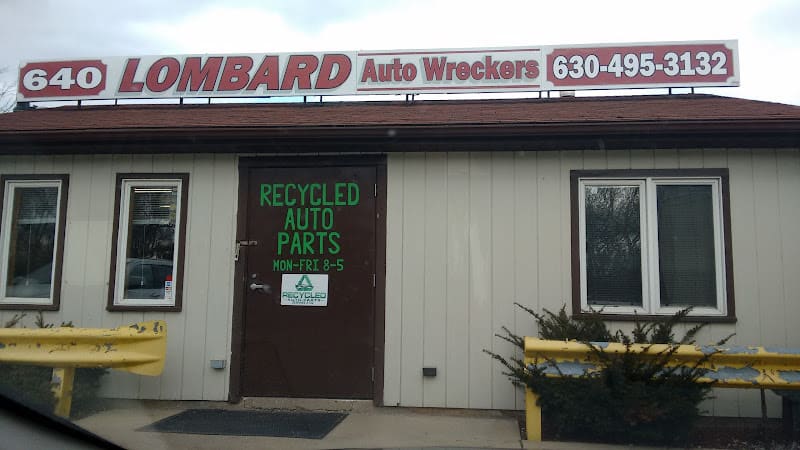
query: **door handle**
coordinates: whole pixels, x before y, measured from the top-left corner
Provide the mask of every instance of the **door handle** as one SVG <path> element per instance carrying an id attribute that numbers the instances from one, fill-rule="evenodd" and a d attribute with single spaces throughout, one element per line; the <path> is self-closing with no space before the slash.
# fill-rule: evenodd
<path id="1" fill-rule="evenodd" d="M 249 285 L 249 289 L 252 291 L 260 291 L 263 293 L 268 294 L 271 292 L 271 288 L 269 285 L 263 284 L 259 284 L 255 282 L 254 282 Z"/>

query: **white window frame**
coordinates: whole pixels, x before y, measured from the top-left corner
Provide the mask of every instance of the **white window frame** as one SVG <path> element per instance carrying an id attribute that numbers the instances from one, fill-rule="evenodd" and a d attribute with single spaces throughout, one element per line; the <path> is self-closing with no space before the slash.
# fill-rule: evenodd
<path id="1" fill-rule="evenodd" d="M 656 187 L 662 185 L 708 185 L 712 187 L 712 196 L 716 289 L 716 307 L 694 307 L 689 315 L 698 316 L 722 317 L 727 315 L 727 296 L 722 184 L 721 177 L 668 177 L 649 176 L 645 177 L 581 177 L 578 181 L 580 291 L 582 312 L 602 309 L 602 313 L 625 315 L 671 315 L 684 308 L 675 306 L 662 306 L 660 302 L 660 283 L 658 267 L 659 262 Z M 589 305 L 587 297 L 585 192 L 587 186 L 640 186 L 640 229 L 642 280 L 642 306 Z"/>
<path id="2" fill-rule="evenodd" d="M 2 259 L 0 259 L 0 305 L 19 305 L 23 310 L 25 306 L 51 306 L 56 305 L 56 294 L 60 287 L 56 275 L 60 267 L 58 251 L 63 232 L 62 228 L 61 214 L 62 202 L 64 198 L 63 179 L 38 178 L 33 177 L 29 179 L 11 178 L 5 180 L 2 217 L 2 223 L 0 230 L 0 238 L 2 242 Z M 21 188 L 54 187 L 58 189 L 56 208 L 56 221 L 52 261 L 50 293 L 47 298 L 15 297 L 7 297 L 7 273 L 9 269 L 10 243 L 12 224 L 12 216 L 14 196 L 14 190 Z"/>
<path id="3" fill-rule="evenodd" d="M 163 177 L 165 178 L 152 177 L 154 178 L 122 178 L 120 185 L 120 203 L 118 220 L 118 231 L 116 243 L 116 253 L 114 281 L 113 305 L 125 307 L 176 307 L 177 289 L 182 286 L 178 279 L 179 267 L 183 263 L 179 252 L 181 231 L 185 225 L 182 221 L 184 204 L 183 191 L 183 180 L 179 178 Z M 177 196 L 175 217 L 176 221 L 173 246 L 173 265 L 172 270 L 173 294 L 171 299 L 134 299 L 124 298 L 127 261 L 128 228 L 131 196 L 131 190 L 138 187 L 167 188 L 176 188 Z"/>

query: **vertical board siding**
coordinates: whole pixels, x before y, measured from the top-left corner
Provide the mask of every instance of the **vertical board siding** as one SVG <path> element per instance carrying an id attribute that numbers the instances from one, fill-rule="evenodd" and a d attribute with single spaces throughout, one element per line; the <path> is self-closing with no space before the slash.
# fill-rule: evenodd
<path id="1" fill-rule="evenodd" d="M 113 213 L 114 185 L 115 181 L 112 172 L 110 155 L 98 155 L 91 158 L 91 187 L 89 196 L 84 199 L 88 202 L 88 237 L 85 261 L 69 261 L 70 264 L 75 263 L 84 268 L 84 292 L 82 300 L 82 320 L 81 325 L 85 327 L 102 327 L 106 308 L 109 277 L 109 270 L 113 224 L 116 219 Z M 76 200 L 70 204 L 75 205 L 80 200 Z M 71 233 L 79 230 L 73 229 Z"/>
<path id="2" fill-rule="evenodd" d="M 469 220 L 469 249 L 470 253 L 469 268 L 469 320 L 468 347 L 471 355 L 492 347 L 493 336 L 492 321 L 493 280 L 491 270 L 492 265 L 491 240 L 492 219 L 491 214 L 491 153 L 471 153 L 469 157 L 469 167 L 470 175 L 468 188 L 470 197 Z M 468 406 L 472 408 L 487 409 L 492 407 L 491 387 L 492 362 L 485 354 L 483 358 L 469 357 L 469 397 Z"/>
<path id="3" fill-rule="evenodd" d="M 733 245 L 734 277 L 736 300 L 736 315 L 744 320 L 737 324 L 735 342 L 744 343 L 758 342 L 761 337 L 758 291 L 757 241 L 758 241 L 755 212 L 756 199 L 754 185 L 753 151 L 744 149 L 735 149 L 730 151 L 728 156 L 731 184 L 731 229 Z M 753 410 L 753 406 L 742 408 L 744 400 L 749 399 L 752 404 L 753 393 L 736 390 L 737 402 L 729 408 L 719 407 L 733 416 L 739 416 Z M 752 298 L 756 301 L 747 301 Z"/>
<path id="4" fill-rule="evenodd" d="M 800 239 L 793 239 L 787 238 L 797 231 L 800 223 L 800 155 L 797 151 L 779 150 L 777 154 L 777 168 L 778 192 L 780 211 L 779 235 L 783 237 L 781 241 L 782 255 L 781 267 L 784 305 L 783 316 L 786 323 L 782 345 L 787 346 L 800 346 L 800 329 L 795 322 L 800 316 L 800 278 L 797 267 L 800 262 Z"/>
<path id="5" fill-rule="evenodd" d="M 655 150 L 631 150 L 631 169 L 651 169 L 655 168 Z"/>
<path id="6" fill-rule="evenodd" d="M 64 261 L 86 261 L 89 233 L 89 203 L 72 199 L 74 198 L 89 198 L 91 191 L 91 157 L 82 155 L 65 164 L 73 166 L 75 170 L 70 174 L 69 187 L 69 193 L 65 234 L 69 234 L 72 238 L 64 241 Z M 62 303 L 61 309 L 63 321 L 77 323 L 82 321 L 82 300 L 84 296 L 84 264 L 68 264 L 63 266 L 62 273 L 61 299 Z"/>
<path id="7" fill-rule="evenodd" d="M 700 405 L 701 411 L 708 411 L 708 414 L 716 416 L 738 416 L 739 389 L 716 389 L 713 394 L 713 397 Z M 697 341 L 700 343 L 714 343 L 726 338 L 736 332 L 736 324 L 719 324 L 701 331 Z M 703 168 L 713 168 L 728 167 L 728 151 L 721 149 L 703 149 Z M 739 294 L 735 288 L 737 299 Z M 739 183 L 743 180 L 735 180 Z"/>
<path id="8" fill-rule="evenodd" d="M 538 200 L 538 186 L 536 177 L 530 175 L 536 171 L 536 153 L 530 152 L 518 152 L 513 157 L 514 177 L 513 193 L 514 205 L 514 265 L 515 273 L 514 277 L 513 296 L 514 301 L 525 307 L 536 311 L 540 310 L 539 296 L 533 294 L 538 292 L 539 281 L 538 272 L 538 229 L 537 222 Z M 533 317 L 520 307 L 514 307 L 514 321 L 507 326 L 518 335 L 535 335 L 538 331 Z M 523 409 L 525 405 L 525 396 L 521 389 L 516 391 L 514 404 L 516 409 Z M 523 357 L 521 349 L 515 349 L 514 353 L 515 357 L 519 358 Z"/>
<path id="9" fill-rule="evenodd" d="M 469 261 L 470 257 L 469 238 L 469 211 L 468 207 L 470 200 L 468 187 L 469 173 L 469 159 L 466 153 L 452 153 L 447 156 L 446 212 L 447 245 L 446 250 L 446 283 L 447 287 L 446 346 L 445 350 L 447 364 L 445 374 L 446 406 L 450 407 L 467 408 L 469 401 L 469 362 L 470 356 L 468 342 L 470 313 L 469 308 Z M 389 292 L 387 288 L 387 305 Z"/>
<path id="10" fill-rule="evenodd" d="M 405 178 L 404 173 L 404 156 L 400 154 L 392 154 L 387 157 L 387 205 L 392 206 L 391 210 L 387 207 L 386 272 L 386 298 L 385 313 L 386 317 L 384 335 L 384 404 L 388 406 L 400 406 L 401 367 L 402 359 L 400 352 L 402 347 L 402 298 L 404 297 L 402 281 L 403 247 L 403 203 Z M 388 301 L 391 297 L 397 301 Z"/>
<path id="11" fill-rule="evenodd" d="M 555 313 L 565 304 L 568 309 L 571 302 L 570 291 L 562 291 L 561 277 L 569 277 L 569 273 L 564 273 L 562 269 L 563 265 L 561 261 L 563 254 L 561 249 L 570 245 L 570 227 L 563 228 L 561 223 L 562 211 L 569 211 L 569 203 L 562 204 L 561 192 L 562 188 L 562 181 L 566 182 L 562 189 L 569 190 L 568 177 L 562 177 L 561 156 L 559 152 L 540 152 L 536 154 L 537 209 L 536 213 L 538 249 L 537 255 L 530 255 L 538 259 L 538 289 L 527 294 L 538 296 L 539 311 L 546 309 Z M 592 156 L 604 154 L 606 152 L 597 152 Z"/>
<path id="12" fill-rule="evenodd" d="M 424 299 L 425 249 L 425 153 L 408 154 L 404 161 L 405 185 L 403 200 L 403 232 L 402 289 L 405 298 L 402 304 L 401 315 L 403 324 L 416 324 L 416 333 L 402 333 L 401 347 L 402 357 L 400 393 L 402 405 L 410 404 L 423 405 L 423 387 L 422 372 L 424 341 Z"/>
<path id="13" fill-rule="evenodd" d="M 210 257 L 207 275 L 207 286 L 205 345 L 205 356 L 203 386 L 202 391 L 204 400 L 227 398 L 229 382 L 228 371 L 211 369 L 209 359 L 229 360 L 231 344 L 232 302 L 224 300 L 230 299 L 234 292 L 233 273 L 229 268 L 234 257 L 234 239 L 210 239 Z M 209 200 L 211 215 L 211 236 L 235 236 L 236 214 L 224 215 L 215 212 L 228 209 L 237 203 L 238 190 L 237 185 L 237 171 L 234 159 L 228 155 L 215 155 L 213 162 L 213 181 L 212 194 Z"/>
<path id="14" fill-rule="evenodd" d="M 191 262 L 192 270 L 185 272 L 183 292 L 185 296 L 182 313 L 186 322 L 185 336 L 190 339 L 185 340 L 183 348 L 183 368 L 181 398 L 202 398 L 203 382 L 207 365 L 205 354 L 205 336 L 207 329 L 208 278 L 210 259 L 211 226 L 212 212 L 209 205 L 213 189 L 213 155 L 196 155 L 190 179 L 191 188 L 187 206 L 186 250 L 185 257 L 186 261 Z"/>
<path id="15" fill-rule="evenodd" d="M 444 407 L 446 403 L 446 391 L 443 386 L 446 376 L 446 317 L 447 286 L 446 279 L 446 208 L 442 208 L 446 203 L 447 161 L 445 153 L 431 153 L 426 155 L 424 210 L 424 253 L 424 290 L 423 367 L 437 368 L 437 376 L 423 378 L 423 405 L 429 407 Z"/>
<path id="16" fill-rule="evenodd" d="M 491 268 L 492 286 L 490 297 L 492 310 L 491 334 L 499 332 L 503 326 L 513 326 L 516 277 L 514 265 L 515 259 L 515 220 L 516 210 L 514 206 L 514 159 L 508 154 L 493 154 L 491 161 L 491 204 L 489 212 L 492 218 L 491 255 L 492 264 Z M 491 371 L 492 405 L 515 405 L 515 388 L 510 384 L 503 368 L 499 363 L 491 362 Z M 515 354 L 515 346 L 509 342 L 491 337 L 489 349 L 497 354 L 510 355 Z M 494 301 L 495 297 L 504 301 Z"/>
<path id="17" fill-rule="evenodd" d="M 757 258 L 756 262 L 758 282 L 759 337 L 757 342 L 762 345 L 781 346 L 785 343 L 786 328 L 796 326 L 797 316 L 788 320 L 784 314 L 784 297 L 783 246 L 781 234 L 778 173 L 776 153 L 774 150 L 760 150 L 753 156 L 753 176 L 755 204 L 755 222 L 756 228 L 755 239 Z M 761 412 L 759 393 L 755 392 L 742 393 L 740 408 L 742 416 L 759 416 Z M 771 391 L 767 391 L 769 400 L 768 411 L 780 417 L 780 404 Z M 793 345 L 800 346 L 800 342 Z"/>
<path id="18" fill-rule="evenodd" d="M 63 173 L 70 175 L 63 267 L 60 310 L 43 314 L 45 321 L 56 324 L 71 320 L 76 327 L 94 328 L 119 326 L 142 320 L 166 320 L 168 327 L 167 355 L 164 373 L 158 377 L 145 377 L 112 370 L 104 379 L 100 394 L 111 397 L 151 399 L 227 400 L 229 372 L 209 369 L 209 359 L 229 359 L 233 287 L 233 247 L 238 189 L 237 155 L 152 155 L 0 156 L 0 174 L 40 174 Z M 184 311 L 175 313 L 147 312 L 106 312 L 112 239 L 116 174 L 129 172 L 154 173 L 190 172 L 188 231 L 193 228 L 195 233 L 187 235 L 187 255 L 184 278 Z M 24 311 L 3 310 L 0 314 L 1 323 Z M 36 314 L 28 311 L 22 323 L 32 328 Z"/>
<path id="19" fill-rule="evenodd" d="M 737 324 L 711 324 L 698 336 L 698 343 L 711 343 L 736 332 L 731 343 L 800 347 L 800 330 L 790 320 L 800 316 L 800 276 L 800 242 L 791 235 L 800 219 L 800 153 L 796 150 L 742 149 L 632 150 L 626 151 L 582 151 L 491 153 L 391 154 L 388 163 L 387 284 L 385 401 L 386 405 L 521 409 L 525 404 L 483 349 L 511 356 L 520 353 L 494 336 L 504 325 L 520 335 L 536 335 L 535 324 L 528 314 L 512 305 L 515 301 L 539 311 L 545 308 L 554 311 L 571 302 L 569 172 L 576 169 L 729 168 Z M 726 416 L 760 416 L 758 391 L 716 390 L 715 398 L 702 406 L 712 414 Z M 771 416 L 780 415 L 779 398 L 768 393 L 768 411 Z M 438 367 L 437 378 L 422 379 L 422 366 Z M 612 321 L 609 326 L 628 330 L 631 323 Z"/>

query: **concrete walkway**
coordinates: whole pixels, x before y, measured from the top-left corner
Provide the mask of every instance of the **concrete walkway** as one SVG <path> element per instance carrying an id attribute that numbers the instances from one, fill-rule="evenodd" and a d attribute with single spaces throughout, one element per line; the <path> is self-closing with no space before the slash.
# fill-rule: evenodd
<path id="1" fill-rule="evenodd" d="M 198 435 L 136 431 L 140 428 L 187 409 L 201 408 L 240 409 L 246 406 L 212 402 L 147 402 L 120 402 L 107 410 L 77 421 L 78 425 L 128 449 L 156 450 L 161 449 L 288 449 L 401 448 L 483 448 L 520 449 L 521 444 L 518 426 L 514 417 L 493 411 L 472 411 L 400 408 L 355 407 L 350 410 L 347 418 L 322 439 L 306 439 L 239 436 Z M 344 409 L 340 408 L 313 408 L 318 409 Z"/>
<path id="2" fill-rule="evenodd" d="M 384 449 L 522 449 L 560 450 L 575 449 L 606 450 L 617 449 L 621 446 L 565 442 L 531 442 L 520 439 L 519 428 L 515 417 L 496 411 L 385 407 L 375 407 L 366 402 L 284 399 L 246 399 L 240 405 L 233 405 L 221 402 L 123 401 L 114 402 L 104 411 L 77 421 L 77 424 L 123 447 L 133 450 L 190 449 Z M 162 433 L 137 430 L 154 422 L 189 409 L 234 409 L 332 410 L 349 412 L 348 417 L 322 439 L 309 439 Z M 628 450 L 648 447 L 624 446 Z"/>

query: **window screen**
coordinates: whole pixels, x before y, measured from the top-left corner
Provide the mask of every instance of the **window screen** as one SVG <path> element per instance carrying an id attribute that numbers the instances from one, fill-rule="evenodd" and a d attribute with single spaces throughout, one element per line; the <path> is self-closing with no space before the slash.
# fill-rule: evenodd
<path id="1" fill-rule="evenodd" d="M 636 186 L 585 186 L 585 213 L 587 301 L 589 305 L 619 305 L 642 306 L 642 274 L 640 208 L 640 188 Z"/>

